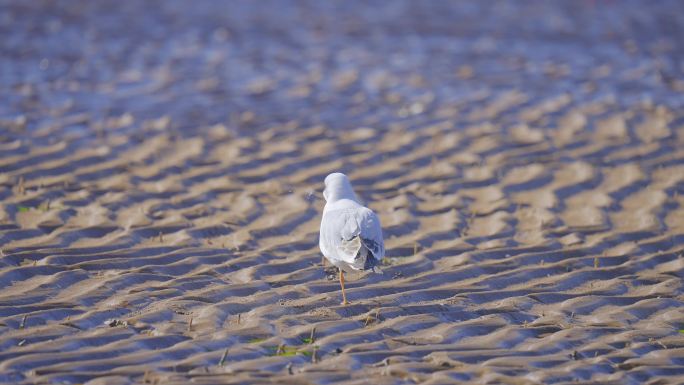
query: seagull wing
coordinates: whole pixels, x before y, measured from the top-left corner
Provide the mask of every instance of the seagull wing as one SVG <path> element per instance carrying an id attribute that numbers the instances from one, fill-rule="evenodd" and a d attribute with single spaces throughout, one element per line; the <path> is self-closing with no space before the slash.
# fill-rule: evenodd
<path id="1" fill-rule="evenodd" d="M 378 218 L 370 209 L 363 207 L 333 211 L 325 214 L 321 228 L 321 249 L 328 258 L 343 261 L 358 270 L 363 270 L 369 251 L 376 260 L 380 261 L 384 256 L 384 245 L 380 223 Z"/>
<path id="2" fill-rule="evenodd" d="M 356 217 L 360 230 L 359 237 L 362 243 L 371 253 L 377 261 L 381 261 L 384 257 L 385 252 L 384 243 L 380 221 L 376 214 L 371 210 L 365 207 L 364 207 L 357 211 Z"/>

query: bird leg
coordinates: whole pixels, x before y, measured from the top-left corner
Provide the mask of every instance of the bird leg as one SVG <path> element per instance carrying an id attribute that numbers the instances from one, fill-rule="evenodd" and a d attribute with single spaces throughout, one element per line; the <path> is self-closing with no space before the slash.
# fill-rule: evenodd
<path id="1" fill-rule="evenodd" d="M 345 292 L 344 283 L 344 273 L 341 268 L 340 270 L 338 267 L 339 273 L 339 277 L 341 288 L 343 299 L 342 305 L 347 305 L 348 303 Z"/>

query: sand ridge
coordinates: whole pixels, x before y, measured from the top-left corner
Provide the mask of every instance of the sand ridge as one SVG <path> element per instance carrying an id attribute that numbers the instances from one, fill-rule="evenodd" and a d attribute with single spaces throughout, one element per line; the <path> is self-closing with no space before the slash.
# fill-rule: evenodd
<path id="1" fill-rule="evenodd" d="M 272 4 L 263 8 L 236 1 L 233 14 L 217 5 L 164 3 L 151 12 L 128 3 L 112 11 L 106 3 L 69 7 L 9 4 L 16 34 L 0 44 L 11 56 L 2 60 L 17 73 L 0 81 L 13 91 L 0 113 L 0 383 L 77 383 L 100 384 L 155 383 L 384 383 L 677 383 L 684 373 L 684 321 L 682 285 L 684 266 L 684 129 L 680 83 L 668 76 L 670 59 L 678 52 L 659 20 L 666 18 L 681 34 L 681 21 L 671 20 L 673 3 L 663 3 L 644 13 L 637 2 L 618 11 L 610 4 L 589 2 L 570 13 L 565 5 L 527 2 L 493 11 L 482 5 L 385 5 L 380 15 L 368 5 Z M 323 178 L 332 171 L 347 172 L 360 196 L 382 218 L 387 250 L 383 275 L 351 276 L 346 291 L 351 305 L 343 306 L 333 270 L 323 270 L 318 244 Z M 639 13 L 654 39 L 633 41 L 630 19 Z M 52 35 L 91 47 L 85 54 L 49 45 Z M 22 44 L 53 55 L 36 65 L 20 53 Z M 529 14 L 553 15 L 540 25 L 520 23 Z M 610 20 L 597 35 L 583 24 L 587 20 Z M 501 28 L 508 28 L 521 46 L 502 41 Z M 543 31 L 558 39 L 547 42 L 528 39 Z M 45 29 L 31 30 L 31 19 L 46 20 Z M 122 20 L 131 19 L 130 31 L 119 31 Z M 588 43 L 598 39 L 611 56 Z M 431 23 L 413 17 L 422 11 Z M 72 64 L 73 55 L 90 59 Z M 317 26 L 312 13 L 326 21 Z"/>

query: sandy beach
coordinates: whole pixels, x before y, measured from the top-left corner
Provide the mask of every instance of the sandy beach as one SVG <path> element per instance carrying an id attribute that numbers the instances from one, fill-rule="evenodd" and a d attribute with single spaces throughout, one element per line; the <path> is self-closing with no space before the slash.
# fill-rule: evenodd
<path id="1" fill-rule="evenodd" d="M 679 384 L 684 374 L 684 4 L 673 1 L 595 1 L 567 2 L 139 2 L 3 2 L 0 6 L 0 241 L 0 384 L 427 384 Z M 334 268 L 322 264 L 317 238 L 323 206 L 323 178 L 334 170 L 347 173 L 361 199 L 381 217 L 387 251 L 382 275 L 348 275 L 348 305 L 343 307 Z"/>

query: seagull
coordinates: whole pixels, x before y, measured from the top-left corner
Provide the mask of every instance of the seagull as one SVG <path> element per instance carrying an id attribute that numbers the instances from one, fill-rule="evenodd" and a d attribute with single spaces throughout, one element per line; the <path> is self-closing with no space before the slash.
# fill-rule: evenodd
<path id="1" fill-rule="evenodd" d="M 339 269 L 339 277 L 344 305 L 348 304 L 346 297 L 344 285 L 344 272 L 359 271 L 371 271 L 382 274 L 378 266 L 384 257 L 385 251 L 381 225 L 378 217 L 373 211 L 359 203 L 348 178 L 345 174 L 336 172 L 328 175 L 325 179 L 325 189 L 323 194 L 326 201 L 321 222 L 319 242 L 319 247 L 324 257 Z"/>

